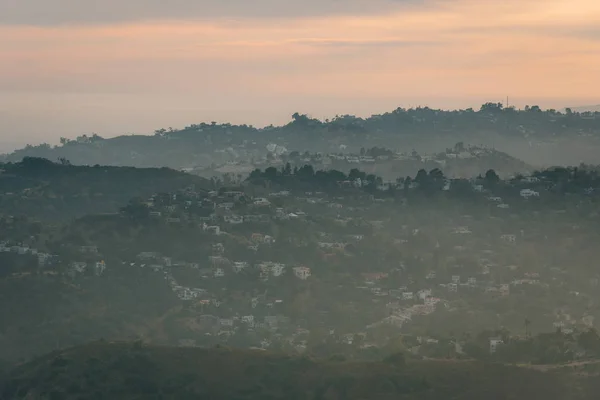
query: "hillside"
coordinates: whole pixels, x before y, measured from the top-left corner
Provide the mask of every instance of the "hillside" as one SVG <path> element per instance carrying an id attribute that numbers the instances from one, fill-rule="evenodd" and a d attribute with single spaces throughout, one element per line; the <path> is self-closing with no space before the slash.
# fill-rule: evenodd
<path id="1" fill-rule="evenodd" d="M 370 362 L 321 361 L 304 357 L 300 358 L 258 351 L 245 351 L 216 348 L 212 349 L 153 347 L 135 343 L 117 343 L 98 342 L 50 354 L 18 367 L 8 373 L 1 391 L 2 398 L 19 399 L 200 399 L 228 400 L 311 399 L 430 400 L 453 399 L 458 400 L 505 399 L 583 400 L 595 398 L 591 382 L 563 373 L 546 373 L 525 369 L 473 362 L 415 361 L 405 362 L 402 357 L 391 358 L 386 361 Z"/>
<path id="2" fill-rule="evenodd" d="M 285 125 L 260 128 L 244 125 L 195 123 L 181 129 L 158 129 L 154 135 L 131 135 L 105 139 L 97 135 L 83 135 L 73 140 L 63 138 L 60 145 L 55 147 L 45 144 L 25 147 L 6 156 L 7 161 L 20 161 L 24 156 L 42 157 L 50 159 L 66 158 L 74 164 L 88 165 L 101 164 L 146 167 L 167 166 L 173 168 L 186 168 L 205 167 L 230 161 L 247 162 L 264 156 L 270 152 L 267 147 L 281 151 L 335 152 L 340 151 L 357 152 L 361 147 L 382 146 L 402 151 L 437 152 L 460 141 L 492 147 L 511 154 L 528 163 L 541 166 L 561 164 L 600 163 L 598 152 L 600 145 L 600 119 L 597 114 L 561 113 L 554 110 L 542 110 L 535 105 L 524 110 L 505 108 L 500 104 L 487 103 L 478 112 L 471 109 L 449 111 L 426 108 L 400 109 L 366 118 L 345 115 L 322 121 L 295 112 L 291 122 Z"/>
<path id="3" fill-rule="evenodd" d="M 54 163 L 45 159 L 35 158 L 26 158 L 20 162 L 0 164 L 0 212 L 5 215 L 26 215 L 30 217 L 54 220 L 77 217 L 91 213 L 112 213 L 117 211 L 132 198 L 145 197 L 158 192 L 168 192 L 187 186 L 196 185 L 199 189 L 208 186 L 205 179 L 166 168 L 150 168 L 144 169 L 128 167 L 82 166 Z"/>
<path id="4" fill-rule="evenodd" d="M 355 169 L 348 175 L 336 170 L 321 171 L 306 166 L 299 169 L 254 171 L 242 187 L 222 187 L 208 193 L 187 188 L 130 202 L 120 214 L 90 215 L 73 221 L 47 224 L 20 218 L 0 218 L 0 320 L 6 323 L 0 339 L 0 362 L 15 363 L 56 349 L 100 339 L 115 340 L 140 337 L 154 344 L 253 347 L 326 357 L 341 353 L 349 359 L 378 359 L 401 348 L 421 357 L 491 358 L 490 340 L 502 335 L 504 347 L 492 355 L 496 361 L 552 364 L 600 357 L 600 337 L 591 331 L 600 319 L 597 267 L 589 261 L 598 259 L 600 179 L 597 169 L 571 168 L 540 171 L 531 176 L 502 180 L 491 170 L 477 180 L 447 179 L 437 168 L 384 186 L 379 177 Z M 528 333 L 544 335 L 531 340 L 523 333 L 526 320 Z"/>

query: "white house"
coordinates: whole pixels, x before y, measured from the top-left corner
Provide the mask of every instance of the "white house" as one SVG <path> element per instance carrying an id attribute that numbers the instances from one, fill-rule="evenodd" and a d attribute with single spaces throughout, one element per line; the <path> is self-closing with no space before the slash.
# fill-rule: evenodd
<path id="1" fill-rule="evenodd" d="M 456 227 L 453 232 L 457 234 L 469 234 L 472 232 L 467 228 L 469 227 L 460 226 L 462 227 Z"/>
<path id="2" fill-rule="evenodd" d="M 244 261 L 240 261 L 242 262 L 234 262 L 232 267 L 234 272 L 238 273 L 247 268 L 248 267 L 248 263 Z"/>
<path id="3" fill-rule="evenodd" d="M 492 354 L 496 352 L 499 345 L 503 344 L 503 342 L 501 338 L 495 337 L 494 338 L 490 338 L 490 353 L 492 353 Z"/>
<path id="4" fill-rule="evenodd" d="M 100 275 L 105 271 L 106 267 L 105 263 L 104 261 L 100 261 L 95 263 L 95 274 L 99 276 Z"/>
<path id="5" fill-rule="evenodd" d="M 531 189 L 522 189 L 520 192 L 520 196 L 524 198 L 537 197 L 539 197 L 539 192 L 535 191 Z"/>
<path id="6" fill-rule="evenodd" d="M 294 274 L 297 277 L 303 280 L 307 279 L 311 276 L 311 272 L 310 268 L 302 266 L 293 268 Z"/>
<path id="7" fill-rule="evenodd" d="M 268 206 L 271 204 L 268 199 L 264 198 L 256 198 L 253 203 L 256 206 Z"/>
<path id="8" fill-rule="evenodd" d="M 225 272 L 223 268 L 216 268 L 214 272 L 214 277 L 223 277 L 225 276 Z"/>
<path id="9" fill-rule="evenodd" d="M 515 243 L 517 238 L 515 234 L 504 234 L 500 236 L 501 239 L 507 242 L 511 243 Z"/>

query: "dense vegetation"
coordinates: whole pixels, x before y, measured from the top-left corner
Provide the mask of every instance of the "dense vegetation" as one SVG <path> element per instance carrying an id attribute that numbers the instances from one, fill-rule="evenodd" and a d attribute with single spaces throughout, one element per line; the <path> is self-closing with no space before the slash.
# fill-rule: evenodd
<path id="1" fill-rule="evenodd" d="M 190 349 L 146 346 L 139 343 L 114 343 L 98 342 L 80 347 L 53 353 L 21 366 L 9 373 L 0 391 L 1 397 L 13 400 L 24 399 L 145 399 L 218 399 L 239 400 L 296 399 L 321 400 L 338 399 L 409 400 L 413 399 L 428 400 L 454 399 L 458 400 L 505 399 L 583 400 L 595 398 L 598 379 L 577 377 L 565 372 L 539 372 L 527 369 L 474 362 L 436 361 L 406 361 L 400 355 L 376 362 L 349 362 L 341 360 L 318 360 L 305 357 L 299 358 L 265 352 L 232 350 L 226 348 L 206 349 Z"/>
<path id="2" fill-rule="evenodd" d="M 510 153 L 532 164 L 599 162 L 594 152 L 599 143 L 600 125 L 599 113 L 546 110 L 533 106 L 520 110 L 488 102 L 476 111 L 471 109 L 451 111 L 436 110 L 428 108 L 405 109 L 399 108 L 391 112 L 364 118 L 346 115 L 322 121 L 295 112 L 291 122 L 283 126 L 258 129 L 247 125 L 236 126 L 229 124 L 194 124 L 182 129 L 158 129 L 153 136 L 122 136 L 111 139 L 104 139 L 97 135 L 83 135 L 75 140 L 61 139 L 61 145 L 55 147 L 45 144 L 20 149 L 6 157 L 8 161 L 19 161 L 26 156 L 42 157 L 54 160 L 63 157 L 76 164 L 92 165 L 98 163 L 113 165 L 188 167 L 204 166 L 229 160 L 248 160 L 264 156 L 267 152 L 266 147 L 270 142 L 291 150 L 330 152 L 339 150 L 341 146 L 357 153 L 361 147 L 382 146 L 400 149 L 437 152 L 459 141 L 488 145 Z"/>
<path id="3" fill-rule="evenodd" d="M 56 220 L 77 217 L 91 213 L 114 213 L 132 197 L 146 197 L 158 191 L 173 191 L 185 186 L 196 185 L 198 189 L 207 186 L 207 181 L 202 178 L 165 168 L 144 169 L 127 167 L 87 166 L 72 166 L 65 160 L 56 163 L 45 159 L 28 157 L 19 162 L 0 164 L 0 209 L 2 214 L 15 216 L 26 215 L 36 218 Z"/>

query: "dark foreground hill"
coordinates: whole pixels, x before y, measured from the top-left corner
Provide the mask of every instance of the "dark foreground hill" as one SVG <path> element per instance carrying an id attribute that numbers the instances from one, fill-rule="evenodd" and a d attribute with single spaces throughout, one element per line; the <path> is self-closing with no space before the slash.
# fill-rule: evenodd
<path id="1" fill-rule="evenodd" d="M 97 342 L 51 354 L 18 367 L 6 375 L 0 393 L 0 397 L 6 399 L 210 399 L 247 400 L 290 399 L 422 399 L 426 400 L 449 399 L 463 400 L 538 399 L 551 400 L 592 399 L 592 389 L 585 379 L 567 374 L 546 373 L 520 368 L 471 362 L 431 361 L 404 361 L 402 356 L 378 362 L 319 361 L 306 358 L 292 357 L 259 351 L 245 351 L 222 348 L 207 349 L 193 348 L 148 347 L 137 343 L 115 343 Z"/>
<path id="2" fill-rule="evenodd" d="M 0 164 L 0 209 L 3 214 L 12 215 L 27 215 L 33 218 L 56 219 L 77 217 L 91 213 L 108 213 L 117 211 L 133 197 L 146 196 L 159 192 L 170 192 L 191 185 L 196 185 L 199 189 L 208 183 L 205 179 L 166 168 L 146 168 L 64 165 L 40 158 L 24 158 L 21 162 Z"/>

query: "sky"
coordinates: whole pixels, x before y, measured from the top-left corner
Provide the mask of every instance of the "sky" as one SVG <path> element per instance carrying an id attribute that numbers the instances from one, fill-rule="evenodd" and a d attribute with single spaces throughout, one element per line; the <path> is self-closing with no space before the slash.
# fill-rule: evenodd
<path id="1" fill-rule="evenodd" d="M 486 101 L 506 101 L 521 108 L 527 103 L 552 108 L 600 103 L 600 0 L 168 0 L 0 0 L 0 151 L 32 143 L 57 143 L 60 136 L 70 137 L 93 132 L 105 137 L 131 133 L 150 133 L 161 127 L 178 127 L 210 121 L 263 125 L 286 123 L 294 112 L 306 113 L 319 119 L 342 114 L 369 115 L 422 104 L 438 108 L 474 108 Z"/>

